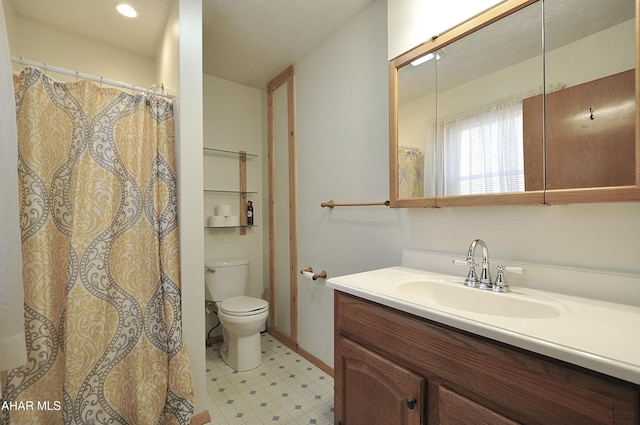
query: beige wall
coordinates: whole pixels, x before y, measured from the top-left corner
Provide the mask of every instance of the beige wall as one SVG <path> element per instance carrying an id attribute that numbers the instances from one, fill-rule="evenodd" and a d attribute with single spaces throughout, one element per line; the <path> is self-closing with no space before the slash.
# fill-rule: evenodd
<path id="1" fill-rule="evenodd" d="M 402 233 L 406 215 L 405 210 L 390 210 L 385 207 L 351 207 L 321 208 L 320 203 L 332 200 L 339 202 L 380 202 L 388 199 L 388 81 L 386 53 L 386 2 L 379 0 L 337 32 L 325 40 L 295 64 L 298 197 L 298 270 L 310 267 L 319 271 L 325 270 L 330 277 L 399 263 Z M 333 366 L 333 290 L 326 288 L 323 282 L 298 278 L 299 346 L 328 364 Z"/>
<path id="2" fill-rule="evenodd" d="M 14 44 L 17 37 L 17 24 L 15 15 L 11 5 L 8 1 L 3 0 L 2 3 L 5 20 L 5 24 L 9 45 L 10 47 Z"/>
<path id="3" fill-rule="evenodd" d="M 179 1 L 174 1 L 165 28 L 155 60 L 156 74 L 155 80 L 164 83 L 165 91 L 171 94 L 177 94 L 180 84 L 180 66 L 176 65 L 180 63 L 180 26 Z M 199 53 L 197 49 L 190 54 L 195 56 Z M 191 71 L 194 77 L 198 74 L 196 69 L 195 72 Z M 197 98 L 193 100 L 197 103 Z"/>
<path id="4" fill-rule="evenodd" d="M 435 36 L 465 20 L 500 2 L 499 0 L 387 0 L 387 18 L 389 34 L 387 51 L 388 59 L 392 59 Z"/>
<path id="5" fill-rule="evenodd" d="M 87 39 L 78 37 L 70 33 L 32 21 L 15 17 L 11 14 L 11 18 L 6 18 L 11 23 L 10 47 L 11 55 L 38 62 L 45 62 L 52 65 L 114 80 L 128 83 L 143 87 L 149 87 L 157 82 L 156 77 L 156 66 L 154 60 L 117 49 L 104 44 Z M 71 81 L 73 77 L 51 74 L 60 81 Z M 14 71 L 21 69 L 19 65 L 13 64 Z M 5 8 L 8 2 L 4 3 Z"/>
<path id="6" fill-rule="evenodd" d="M 250 260 L 249 280 L 246 295 L 256 297 L 263 297 L 263 282 L 262 233 L 267 222 L 265 214 L 261 207 L 263 196 L 261 185 L 263 153 L 261 143 L 262 138 L 261 95 L 260 90 L 204 74 L 204 147 L 234 151 L 242 150 L 258 156 L 247 159 L 247 190 L 256 193 L 249 195 L 248 199 L 253 201 L 256 228 L 247 229 L 247 235 L 240 235 L 238 228 L 220 229 L 205 229 L 204 234 L 205 259 L 244 257 Z M 204 187 L 208 189 L 239 190 L 239 161 L 237 156 L 221 156 L 204 154 Z M 241 208 L 238 194 L 207 193 L 204 197 L 203 219 L 214 215 L 215 205 L 230 203 L 233 215 L 246 214 L 246 209 Z M 206 332 L 218 321 L 214 314 L 208 314 Z M 219 327 L 211 336 L 220 334 Z"/>

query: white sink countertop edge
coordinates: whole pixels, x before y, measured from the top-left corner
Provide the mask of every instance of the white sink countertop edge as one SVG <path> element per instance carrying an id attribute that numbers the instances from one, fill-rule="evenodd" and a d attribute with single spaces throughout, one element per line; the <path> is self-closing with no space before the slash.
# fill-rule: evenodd
<path id="1" fill-rule="evenodd" d="M 626 305 L 512 286 L 513 293 L 551 300 L 551 304 L 562 306 L 563 314 L 552 318 L 525 318 L 498 316 L 471 312 L 435 305 L 426 300 L 412 300 L 402 296 L 393 287 L 393 280 L 408 278 L 453 277 L 418 269 L 398 266 L 330 278 L 327 282 L 328 287 L 421 317 L 527 350 L 570 363 L 640 385 L 640 307 Z M 461 285 L 464 277 L 456 277 Z M 470 291 L 481 291 L 474 288 L 464 288 Z M 494 294 L 507 297 L 515 294 Z"/>

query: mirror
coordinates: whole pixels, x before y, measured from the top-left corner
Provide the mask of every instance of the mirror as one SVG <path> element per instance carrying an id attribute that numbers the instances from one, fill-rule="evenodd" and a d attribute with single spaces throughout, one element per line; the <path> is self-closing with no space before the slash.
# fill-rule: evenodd
<path id="1" fill-rule="evenodd" d="M 621 196 L 620 200 L 637 199 L 637 188 L 640 177 L 638 170 L 640 163 L 637 137 L 636 86 L 636 5 L 634 0 L 609 0 L 605 2 L 594 0 L 545 0 L 545 76 L 547 83 L 545 98 L 545 175 L 546 203 L 556 203 L 570 200 L 582 202 L 591 200 L 590 194 L 598 194 L 608 200 L 613 196 Z M 561 86 L 562 90 L 550 90 L 552 83 Z M 563 192 L 573 190 L 573 194 Z"/>
<path id="2" fill-rule="evenodd" d="M 635 53 L 636 49 L 636 12 L 633 0 L 540 0 L 508 0 L 404 54 L 390 62 L 390 173 L 391 207 L 526 204 L 640 200 L 636 127 Z"/>

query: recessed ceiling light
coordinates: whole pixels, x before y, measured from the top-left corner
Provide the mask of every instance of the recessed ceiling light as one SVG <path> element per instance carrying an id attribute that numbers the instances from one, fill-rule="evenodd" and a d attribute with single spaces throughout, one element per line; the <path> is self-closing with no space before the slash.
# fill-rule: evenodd
<path id="1" fill-rule="evenodd" d="M 131 6 L 127 4 L 123 3 L 120 3 L 116 5 L 116 7 L 117 11 L 122 15 L 129 18 L 133 18 L 137 17 L 137 11 Z"/>

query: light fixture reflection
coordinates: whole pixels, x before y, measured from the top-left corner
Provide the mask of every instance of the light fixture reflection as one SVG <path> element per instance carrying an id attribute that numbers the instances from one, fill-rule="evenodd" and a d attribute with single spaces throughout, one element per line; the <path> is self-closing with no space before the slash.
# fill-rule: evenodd
<path id="1" fill-rule="evenodd" d="M 129 18 L 133 18 L 137 17 L 137 11 L 131 6 L 127 4 L 123 3 L 120 3 L 116 5 L 116 7 L 117 11 L 122 15 Z"/>
<path id="2" fill-rule="evenodd" d="M 437 50 L 437 51 L 429 53 L 411 62 L 412 67 L 413 66 L 418 66 L 433 59 L 434 57 L 437 60 L 441 59 L 445 54 L 444 50 L 440 49 Z"/>

